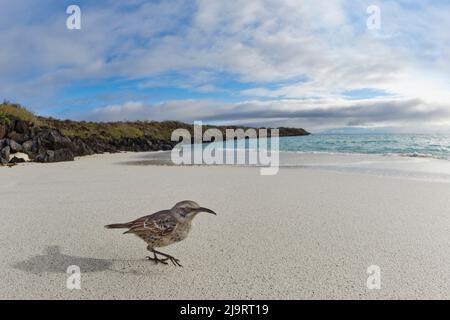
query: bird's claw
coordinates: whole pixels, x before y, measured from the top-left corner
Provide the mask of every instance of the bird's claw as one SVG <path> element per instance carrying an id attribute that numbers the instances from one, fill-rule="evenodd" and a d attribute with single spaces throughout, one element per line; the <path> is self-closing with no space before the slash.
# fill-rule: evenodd
<path id="1" fill-rule="evenodd" d="M 179 260 L 173 257 L 171 257 L 170 260 L 175 266 L 183 267 L 179 261 Z"/>
<path id="2" fill-rule="evenodd" d="M 175 266 L 183 267 L 178 259 L 174 258 L 174 257 L 163 253 L 157 252 L 153 252 L 154 256 L 153 257 L 147 256 L 146 258 L 149 260 L 155 261 L 156 265 L 159 261 L 160 262 L 167 265 L 168 264 L 167 260 L 169 260 Z M 158 258 L 157 254 L 162 255 L 166 258 Z"/>
<path id="3" fill-rule="evenodd" d="M 153 258 L 149 256 L 146 256 L 146 259 L 152 261 L 156 262 L 154 263 L 156 264 L 161 263 L 166 265 L 169 263 L 165 262 L 169 259 L 168 258 L 160 259 L 156 257 Z"/>

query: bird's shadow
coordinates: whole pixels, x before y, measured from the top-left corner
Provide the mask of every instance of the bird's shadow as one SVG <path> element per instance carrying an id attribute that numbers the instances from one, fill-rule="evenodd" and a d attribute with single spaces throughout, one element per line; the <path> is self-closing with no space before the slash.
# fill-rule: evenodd
<path id="1" fill-rule="evenodd" d="M 43 254 L 34 256 L 27 259 L 13 264 L 12 267 L 19 270 L 38 275 L 38 274 L 51 273 L 66 273 L 69 266 L 73 265 L 78 266 L 83 273 L 107 271 L 136 274 L 140 274 L 142 273 L 135 270 L 130 270 L 127 272 L 112 269 L 113 264 L 119 260 L 107 259 L 102 259 L 68 255 L 61 253 L 59 246 L 52 246 L 47 246 Z"/>

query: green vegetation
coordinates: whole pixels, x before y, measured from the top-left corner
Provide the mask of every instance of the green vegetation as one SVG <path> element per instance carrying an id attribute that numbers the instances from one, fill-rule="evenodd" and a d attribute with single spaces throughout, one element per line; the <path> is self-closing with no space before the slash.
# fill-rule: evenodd
<path id="1" fill-rule="evenodd" d="M 0 125 L 8 125 L 8 127 L 11 123 L 11 120 L 9 118 L 6 113 L 0 110 Z"/>
<path id="2" fill-rule="evenodd" d="M 41 123 L 38 117 L 37 117 L 31 112 L 21 106 L 17 104 L 10 103 L 5 101 L 1 105 L 0 103 L 0 121 L 2 121 L 1 119 L 8 119 L 9 121 L 13 119 L 19 119 L 25 121 L 34 123 L 36 125 L 41 125 Z"/>
<path id="3" fill-rule="evenodd" d="M 37 116 L 18 104 L 5 102 L 0 105 L 0 123 L 10 123 L 11 120 L 22 120 L 32 123 L 37 126 L 58 129 L 63 134 L 69 137 L 78 137 L 82 139 L 93 138 L 105 141 L 115 141 L 130 138 L 138 138 L 147 136 L 157 140 L 161 140 L 170 141 L 171 135 L 174 130 L 180 128 L 188 129 L 192 134 L 193 126 L 188 124 L 176 121 L 165 121 L 161 122 L 149 121 L 121 122 L 90 122 L 82 121 L 62 120 L 46 117 Z M 290 128 L 280 128 L 280 136 L 299 135 L 309 134 L 304 129 Z M 227 127 L 219 126 L 218 129 L 224 133 Z M 204 126 L 204 131 L 215 126 Z M 231 129 L 236 127 L 230 126 Z"/>
<path id="4" fill-rule="evenodd" d="M 9 123 L 13 120 L 21 120 L 29 122 L 40 127 L 46 127 L 60 130 L 61 133 L 69 137 L 78 137 L 84 139 L 92 137 L 100 140 L 109 141 L 118 140 L 128 138 L 138 138 L 146 136 L 150 136 L 155 139 L 164 140 L 170 140 L 172 131 L 178 128 L 192 129 L 192 126 L 184 123 L 174 121 L 154 122 L 141 121 L 129 122 L 89 122 L 83 121 L 61 120 L 48 117 L 41 117 L 34 114 L 18 104 L 6 102 L 0 104 L 0 123 Z"/>
<path id="5" fill-rule="evenodd" d="M 172 131 L 178 128 L 192 129 L 190 125 L 178 122 L 171 121 L 157 122 L 145 122 L 141 121 L 131 122 L 92 122 L 65 120 L 59 120 L 47 118 L 40 118 L 40 122 L 45 122 L 46 126 L 60 130 L 65 135 L 69 137 L 78 137 L 84 139 L 92 137 L 106 141 L 118 140 L 128 138 L 138 138 L 146 136 L 150 136 L 155 139 L 164 140 L 170 140 Z"/>

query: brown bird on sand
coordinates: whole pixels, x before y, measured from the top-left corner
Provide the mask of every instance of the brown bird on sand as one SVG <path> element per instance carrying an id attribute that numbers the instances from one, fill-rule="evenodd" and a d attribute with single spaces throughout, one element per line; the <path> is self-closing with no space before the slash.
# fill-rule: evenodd
<path id="1" fill-rule="evenodd" d="M 157 263 L 167 264 L 167 259 L 177 266 L 182 266 L 178 260 L 172 256 L 155 250 L 154 248 L 166 246 L 179 241 L 183 240 L 188 236 L 193 218 L 200 212 L 206 212 L 216 215 L 215 212 L 207 208 L 201 207 L 194 201 L 187 200 L 176 203 L 170 210 L 164 210 L 142 217 L 130 222 L 106 225 L 105 228 L 125 228 L 129 229 L 123 234 L 132 233 L 144 240 L 148 245 L 146 249 L 153 253 L 153 258 L 148 256 L 146 258 Z M 157 257 L 157 254 L 166 257 L 161 259 Z"/>

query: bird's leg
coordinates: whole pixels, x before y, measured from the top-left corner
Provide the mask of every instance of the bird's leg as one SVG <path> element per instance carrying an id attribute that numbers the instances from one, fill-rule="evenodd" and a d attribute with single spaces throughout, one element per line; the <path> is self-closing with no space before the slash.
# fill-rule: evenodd
<path id="1" fill-rule="evenodd" d="M 179 260 L 172 256 L 155 250 L 153 248 L 153 252 L 163 256 L 167 258 L 163 260 L 166 261 L 168 258 L 175 266 L 179 266 L 182 267 L 182 266 L 179 261 Z"/>
<path id="2" fill-rule="evenodd" d="M 148 249 L 153 252 L 153 258 L 149 256 L 145 257 L 149 260 L 152 261 L 154 261 L 156 265 L 159 262 L 163 264 L 167 264 L 166 265 L 169 263 L 165 262 L 169 259 L 167 258 L 163 259 L 159 259 L 157 256 L 155 251 Z"/>

